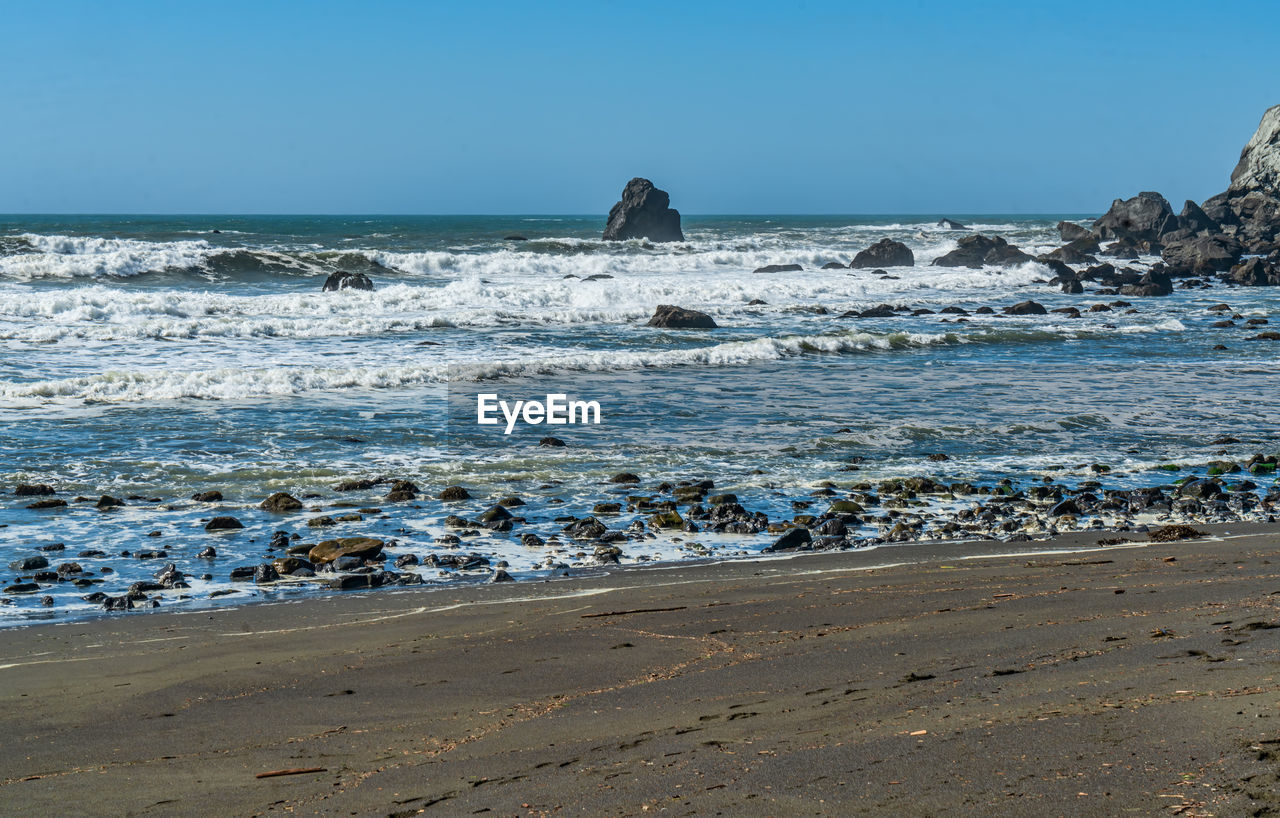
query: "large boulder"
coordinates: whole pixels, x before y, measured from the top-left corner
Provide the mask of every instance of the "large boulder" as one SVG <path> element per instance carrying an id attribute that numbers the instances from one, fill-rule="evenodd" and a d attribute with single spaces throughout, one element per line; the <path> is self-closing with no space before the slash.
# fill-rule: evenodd
<path id="1" fill-rule="evenodd" d="M 1036 260 L 1031 256 L 1023 252 L 1000 237 L 989 237 L 979 234 L 975 234 L 960 239 L 956 249 L 936 259 L 933 264 L 938 266 L 980 268 L 985 265 L 1010 266 Z"/>
<path id="2" fill-rule="evenodd" d="M 1157 240 L 1164 234 L 1179 228 L 1178 221 L 1168 201 L 1159 193 L 1147 191 L 1127 200 L 1115 199 L 1108 212 L 1094 222 L 1092 233 L 1103 240 L 1127 238 L 1151 241 Z"/>
<path id="3" fill-rule="evenodd" d="M 1193 235 L 1216 233 L 1220 231 L 1219 227 L 1193 200 L 1186 200 L 1182 211 L 1177 218 L 1180 230 L 1189 231 Z"/>
<path id="4" fill-rule="evenodd" d="M 694 329 L 714 329 L 718 326 L 710 316 L 703 312 L 687 309 L 672 305 L 658 305 L 647 325 L 652 327 L 665 328 Z"/>
<path id="5" fill-rule="evenodd" d="M 1240 243 L 1230 236 L 1222 235 L 1208 235 L 1186 238 L 1167 244 L 1160 255 L 1172 274 L 1179 275 L 1198 275 L 1229 270 L 1240 260 L 1245 251 Z"/>
<path id="6" fill-rule="evenodd" d="M 632 178 L 624 188 L 621 199 L 611 209 L 602 239 L 612 241 L 643 238 L 658 242 L 684 241 L 679 212 L 669 207 L 670 198 L 668 193 L 655 187 L 648 179 Z"/>
<path id="7" fill-rule="evenodd" d="M 1089 234 L 1084 237 L 1075 239 L 1041 257 L 1042 261 L 1050 259 L 1071 264 L 1094 264 L 1098 261 L 1093 254 L 1099 252 L 1099 244 L 1097 238 Z"/>
<path id="8" fill-rule="evenodd" d="M 1238 284 L 1245 286 L 1280 286 L 1280 266 L 1265 259 L 1254 256 L 1231 268 L 1231 279 Z"/>
<path id="9" fill-rule="evenodd" d="M 885 238 L 858 253 L 851 262 L 851 268 L 874 268 L 914 266 L 914 256 L 912 252 L 905 244 L 891 239 Z"/>
<path id="10" fill-rule="evenodd" d="M 1172 295 L 1173 290 L 1172 284 L 1167 275 L 1151 272 L 1147 272 L 1138 283 L 1125 285 L 1120 288 L 1120 295 L 1145 297 L 1164 296 Z"/>
<path id="11" fill-rule="evenodd" d="M 367 537 L 349 537 L 322 541 L 309 550 L 308 557 L 311 563 L 319 565 L 328 563 L 343 557 L 353 557 L 364 559 L 375 557 L 380 554 L 384 546 L 383 540 Z"/>
<path id="12" fill-rule="evenodd" d="M 1057 226 L 1061 239 L 1065 242 L 1072 242 L 1078 239 L 1089 237 L 1092 235 L 1089 229 L 1076 223 L 1067 221 L 1060 221 Z"/>

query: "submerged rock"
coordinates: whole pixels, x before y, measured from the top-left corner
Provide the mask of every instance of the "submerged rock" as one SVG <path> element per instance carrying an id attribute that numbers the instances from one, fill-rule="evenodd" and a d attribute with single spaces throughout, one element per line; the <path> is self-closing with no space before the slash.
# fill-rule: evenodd
<path id="1" fill-rule="evenodd" d="M 637 177 L 630 180 L 624 188 L 621 199 L 611 208 L 602 239 L 609 241 L 643 238 L 658 242 L 684 241 L 679 212 L 670 207 L 670 198 L 668 193 L 655 187 L 649 180 Z"/>
<path id="2" fill-rule="evenodd" d="M 950 230 L 965 230 L 969 229 L 965 225 L 951 219 L 943 217 L 937 224 L 937 226 Z"/>
<path id="3" fill-rule="evenodd" d="M 796 272 L 803 271 L 803 267 L 798 264 L 770 264 L 754 269 L 752 273 L 767 273 Z"/>

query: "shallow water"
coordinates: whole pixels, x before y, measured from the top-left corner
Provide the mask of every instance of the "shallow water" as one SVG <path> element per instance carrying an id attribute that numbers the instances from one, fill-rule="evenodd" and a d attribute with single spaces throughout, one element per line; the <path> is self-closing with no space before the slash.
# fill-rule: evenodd
<path id="1" fill-rule="evenodd" d="M 1079 318 L 927 315 L 855 320 L 838 315 L 884 303 L 919 308 L 1002 306 L 1032 298 L 1051 308 L 1113 302 L 1114 296 L 1058 294 L 1042 264 L 975 270 L 929 267 L 960 235 L 918 218 L 686 218 L 684 244 L 601 243 L 599 218 L 479 217 L 361 218 L 234 217 L 140 218 L 4 217 L 0 228 L 0 487 L 37 481 L 56 485 L 60 497 L 137 496 L 112 513 L 77 502 L 64 510 L 28 511 L 29 497 L 0 500 L 0 550 L 9 560 L 59 542 L 52 566 L 92 548 L 108 555 L 76 560 L 104 581 L 90 589 L 118 593 L 172 561 L 192 578 L 190 590 L 160 594 L 162 605 L 193 604 L 215 590 L 237 589 L 217 604 L 299 590 L 254 588 L 227 580 L 231 567 L 261 563 L 272 531 L 299 533 L 305 540 L 363 534 L 394 540 L 389 555 L 443 553 L 444 515 L 473 516 L 506 494 L 522 497 L 525 526 L 465 538 L 460 550 L 507 561 L 518 580 L 557 565 L 590 564 L 591 548 L 526 549 L 518 538 L 527 529 L 546 535 L 605 499 L 652 493 L 658 482 L 710 479 L 749 508 L 781 520 L 822 480 L 845 484 L 921 474 L 947 480 L 1079 483 L 1107 464 L 1107 486 L 1152 486 L 1172 478 L 1162 464 L 1201 474 L 1207 460 L 1275 451 L 1277 343 L 1245 340 L 1258 329 L 1210 327 L 1223 317 L 1206 309 L 1224 300 L 1246 318 L 1271 316 L 1280 298 L 1274 288 L 1198 288 Z M 557 391 L 601 402 L 601 426 L 522 427 L 510 435 L 474 424 L 475 394 L 482 391 L 525 400 Z M 623 543 L 624 562 L 755 552 L 775 537 L 667 533 Z M 71 616 L 96 610 L 67 582 L 0 606 L 0 622 Z M 988 216 L 965 221 L 1035 254 L 1057 247 L 1057 219 Z M 864 270 L 817 270 L 887 236 L 907 242 L 918 264 L 880 276 Z M 341 479 L 382 475 L 413 480 L 427 492 L 415 503 L 385 503 L 386 486 L 341 496 L 330 489 Z M 659 302 L 707 311 L 722 327 L 712 331 L 664 331 L 643 326 Z M 278 489 L 306 496 L 310 509 L 281 517 L 256 509 L 256 502 Z M 338 269 L 368 272 L 376 291 L 320 292 L 325 276 Z M 306 520 L 358 508 L 382 509 L 320 532 Z M 205 534 L 201 520 L 232 513 L 247 526 L 234 534 Z M 446 505 L 429 497 L 451 482 L 468 486 L 476 500 Z M 490 573 L 420 568 L 431 582 L 478 581 Z M 752 274 L 756 266 L 801 263 L 801 273 Z M 639 487 L 606 482 L 622 470 L 642 477 Z M 193 503 L 192 493 L 221 490 L 221 504 Z M 614 529 L 644 514 L 600 515 Z M 564 449 L 536 445 L 547 433 L 566 440 Z M 164 547 L 167 557 L 141 561 L 132 554 Z M 212 542 L 220 555 L 212 562 L 194 555 Z M 1211 445 L 1228 433 L 1240 444 Z"/>

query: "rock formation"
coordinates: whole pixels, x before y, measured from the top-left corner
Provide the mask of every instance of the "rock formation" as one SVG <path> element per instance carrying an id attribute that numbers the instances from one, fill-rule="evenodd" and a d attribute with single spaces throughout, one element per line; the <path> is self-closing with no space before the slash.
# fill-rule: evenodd
<path id="1" fill-rule="evenodd" d="M 648 179 L 632 178 L 624 188 L 621 199 L 612 207 L 603 236 L 603 240 L 625 240 L 635 238 L 646 238 L 655 242 L 684 241 L 679 212 L 669 207 L 670 198 L 668 193 L 655 187 Z"/>
<path id="2" fill-rule="evenodd" d="M 1010 266 L 1036 260 L 1000 237 L 991 237 L 975 234 L 960 239 L 956 249 L 936 259 L 933 264 L 938 266 L 979 268 L 985 265 Z"/>
<path id="3" fill-rule="evenodd" d="M 876 268 L 914 265 L 914 256 L 911 250 L 903 243 L 885 238 L 857 254 L 852 261 L 851 268 Z"/>
<path id="4" fill-rule="evenodd" d="M 1266 111 L 1257 130 L 1242 151 L 1239 162 L 1231 175 L 1230 187 L 1224 192 L 1205 201 L 1202 211 L 1221 227 L 1226 234 L 1233 235 L 1251 253 L 1265 253 L 1280 248 L 1280 104 Z"/>

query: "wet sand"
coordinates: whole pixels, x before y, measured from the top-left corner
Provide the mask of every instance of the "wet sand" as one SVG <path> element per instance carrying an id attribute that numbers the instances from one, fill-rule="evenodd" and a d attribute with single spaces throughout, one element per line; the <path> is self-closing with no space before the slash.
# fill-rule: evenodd
<path id="1" fill-rule="evenodd" d="M 219 610 L 140 614 L 0 631 L 0 812 L 7 814 L 525 814 L 1032 815 L 1263 815 L 1280 808 L 1280 526 L 1207 526 L 1213 537 L 1177 543 L 1095 547 L 1099 533 L 1067 535 L 1051 542 L 929 544 L 724 564 L 629 568 L 603 576 L 434 591 L 378 591 Z M 317 770 L 259 778 L 262 772 Z"/>

